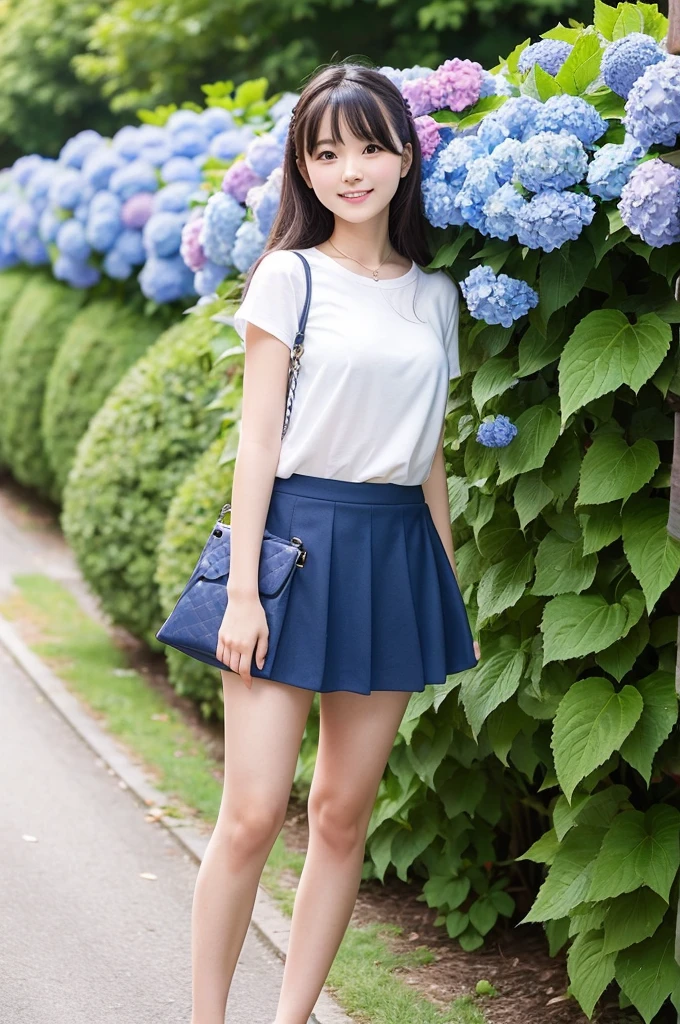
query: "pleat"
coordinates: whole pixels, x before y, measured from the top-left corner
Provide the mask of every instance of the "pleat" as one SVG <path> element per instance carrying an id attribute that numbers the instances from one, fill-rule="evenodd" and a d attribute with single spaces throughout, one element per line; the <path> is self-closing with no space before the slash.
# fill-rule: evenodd
<path id="1" fill-rule="evenodd" d="M 423 653 L 423 670 L 424 684 L 444 683 L 446 675 L 446 626 L 442 607 L 439 574 L 429 534 L 426 527 L 426 504 L 414 507 L 408 518 L 409 542 L 407 548 L 407 555 L 412 582 L 413 593 L 418 613 L 418 621 Z"/>
<path id="2" fill-rule="evenodd" d="M 371 692 L 372 634 L 372 612 L 373 598 L 371 572 L 371 505 L 343 502 L 333 503 L 334 511 L 328 586 L 328 612 L 325 624 L 327 631 L 326 653 L 324 673 L 319 679 L 320 692 L 331 692 L 339 689 L 366 694 Z"/>
<path id="3" fill-rule="evenodd" d="M 477 662 L 474 652 L 472 635 L 463 599 L 456 578 L 441 540 L 430 515 L 425 515 L 425 526 L 430 538 L 430 547 L 436 568 L 439 593 L 439 603 L 445 625 L 444 629 L 446 674 L 456 673 L 476 666 Z"/>

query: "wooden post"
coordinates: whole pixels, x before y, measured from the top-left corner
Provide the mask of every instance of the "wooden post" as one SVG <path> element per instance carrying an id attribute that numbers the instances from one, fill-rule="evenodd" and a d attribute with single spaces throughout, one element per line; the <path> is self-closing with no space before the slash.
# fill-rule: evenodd
<path id="1" fill-rule="evenodd" d="M 668 52 L 674 54 L 680 53 L 680 5 L 677 0 L 668 0 L 668 32 L 666 46 Z"/>

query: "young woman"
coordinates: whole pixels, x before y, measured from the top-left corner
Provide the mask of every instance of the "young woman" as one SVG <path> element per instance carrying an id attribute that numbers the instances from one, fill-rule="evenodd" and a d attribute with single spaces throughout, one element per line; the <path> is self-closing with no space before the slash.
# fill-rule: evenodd
<path id="1" fill-rule="evenodd" d="M 384 74 L 359 64 L 328 64 L 307 83 L 295 107 L 285 148 L 280 207 L 264 253 L 252 267 L 234 323 L 246 350 L 241 434 L 232 488 L 232 556 L 226 609 L 215 655 L 224 664 L 225 780 L 219 816 L 197 878 L 192 922 L 193 1024 L 223 1024 L 228 992 L 250 920 L 262 867 L 283 824 L 304 728 L 315 692 L 320 692 L 320 739 L 308 804 L 309 846 L 295 901 L 287 957 L 275 1024 L 307 1024 L 351 917 L 361 877 L 367 828 L 383 772 L 410 695 L 475 665 L 478 657 L 456 579 L 442 438 L 449 380 L 458 376 L 458 291 L 444 271 L 426 272 L 418 265 L 430 263 L 421 204 L 421 153 L 413 119 L 397 87 Z M 258 563 L 264 527 L 282 538 L 300 537 L 307 552 L 305 565 L 295 570 L 286 618 L 268 679 L 250 673 L 262 668 L 268 644 L 267 620 L 258 595 Z M 311 301 L 290 426 L 281 440 L 290 357 L 306 292 L 305 268 L 293 249 L 304 254 L 312 273 Z"/>

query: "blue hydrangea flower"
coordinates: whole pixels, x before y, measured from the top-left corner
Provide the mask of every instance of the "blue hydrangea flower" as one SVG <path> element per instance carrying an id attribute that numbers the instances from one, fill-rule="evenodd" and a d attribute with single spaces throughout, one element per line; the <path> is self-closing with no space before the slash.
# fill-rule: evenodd
<path id="1" fill-rule="evenodd" d="M 458 226 L 465 222 L 460 210 L 456 207 L 454 202 L 457 194 L 453 189 L 444 182 L 431 177 L 422 183 L 422 194 L 424 213 L 429 222 L 436 227 Z"/>
<path id="2" fill-rule="evenodd" d="M 470 313 L 475 319 L 483 320 L 489 324 L 500 324 L 507 327 L 537 305 L 539 300 L 538 293 L 525 282 L 502 273 L 497 276 L 491 267 L 481 265 L 474 268 L 465 280 L 461 282 L 461 288 Z"/>
<path id="3" fill-rule="evenodd" d="M 625 108 L 626 113 L 623 122 L 627 131 L 637 139 L 647 150 L 653 145 L 674 146 L 680 130 L 680 59 L 674 56 L 670 56 L 664 61 L 651 66 L 636 80 L 629 93 Z"/>
<path id="4" fill-rule="evenodd" d="M 607 121 L 602 118 L 592 105 L 580 97 L 563 94 L 550 97 L 540 108 L 535 120 L 535 133 L 545 131 L 557 133 L 567 132 L 576 136 L 586 148 L 592 148 L 594 144 L 608 129 Z"/>
<path id="5" fill-rule="evenodd" d="M 573 48 L 572 44 L 562 40 L 548 38 L 539 41 L 527 47 L 519 56 L 518 68 L 521 73 L 527 73 L 537 63 L 545 72 L 554 77 L 560 69 Z"/>
<path id="6" fill-rule="evenodd" d="M 436 180 L 443 181 L 454 189 L 460 188 L 464 182 L 469 168 L 474 160 L 488 153 L 487 147 L 475 136 L 455 137 L 445 145 L 432 159 L 432 168 L 431 177 Z"/>
<path id="7" fill-rule="evenodd" d="M 37 236 L 38 220 L 36 213 L 28 202 L 22 201 L 13 207 L 6 222 L 6 232 L 13 237 L 14 244 L 20 254 L 21 247 L 33 236 Z"/>
<path id="8" fill-rule="evenodd" d="M 89 215 L 90 204 L 86 202 L 82 202 L 77 206 L 73 212 L 73 217 L 83 225 L 87 223 Z"/>
<path id="9" fill-rule="evenodd" d="M 34 235 L 27 239 L 20 249 L 20 254 L 22 261 L 30 266 L 37 266 L 49 264 L 51 261 L 48 253 L 40 238 Z"/>
<path id="10" fill-rule="evenodd" d="M 280 192 L 283 172 L 281 168 L 277 168 L 263 185 L 251 187 L 246 195 L 246 205 L 252 209 L 259 229 L 265 237 L 269 235 L 280 206 Z"/>
<path id="11" fill-rule="evenodd" d="M 120 206 L 106 205 L 102 202 L 96 207 L 91 203 L 85 231 L 85 237 L 90 246 L 96 251 L 101 253 L 106 252 L 111 248 L 123 228 L 123 224 L 120 214 Z M 111 195 L 109 192 L 101 194 Z"/>
<path id="12" fill-rule="evenodd" d="M 163 187 L 153 196 L 152 209 L 154 213 L 163 211 L 180 212 L 188 209 L 190 198 L 196 190 L 195 182 L 184 180 L 179 180 Z"/>
<path id="13" fill-rule="evenodd" d="M 500 185 L 512 181 L 515 174 L 515 170 L 516 162 L 519 156 L 523 151 L 523 144 L 518 140 L 511 138 L 507 138 L 496 147 L 489 156 L 490 161 Z"/>
<path id="14" fill-rule="evenodd" d="M 208 259 L 222 266 L 233 266 L 232 251 L 237 230 L 245 216 L 245 210 L 233 197 L 223 192 L 219 192 L 210 197 L 204 211 L 203 224 L 199 241 Z"/>
<path id="15" fill-rule="evenodd" d="M 169 140 L 165 140 L 162 142 L 144 145 L 140 147 L 138 159 L 159 168 L 174 158 L 172 147 Z M 194 158 L 184 157 L 178 158 L 191 160 Z"/>
<path id="16" fill-rule="evenodd" d="M 665 60 L 667 55 L 650 36 L 639 32 L 634 32 L 616 40 L 606 47 L 602 58 L 601 73 L 606 86 L 623 98 L 627 98 L 634 83 L 648 67 Z"/>
<path id="17" fill-rule="evenodd" d="M 150 299 L 159 304 L 171 302 L 190 296 L 195 293 L 193 278 L 193 274 L 186 265 L 179 254 L 168 258 L 156 257 L 150 257 L 137 276 L 142 292 L 146 298 Z"/>
<path id="18" fill-rule="evenodd" d="M 104 141 L 103 137 L 96 131 L 92 129 L 84 129 L 68 140 L 61 149 L 59 155 L 59 162 L 63 165 L 81 169 L 85 158 L 92 152 L 101 146 Z"/>
<path id="19" fill-rule="evenodd" d="M 277 120 L 284 116 L 289 117 L 299 98 L 299 94 L 289 91 L 283 93 L 275 103 L 270 106 L 268 113 L 273 120 Z"/>
<path id="20" fill-rule="evenodd" d="M 43 211 L 40 217 L 38 228 L 38 234 L 43 243 L 48 244 L 55 241 L 57 232 L 62 222 L 59 218 L 56 217 L 52 209 L 48 208 Z"/>
<path id="21" fill-rule="evenodd" d="M 233 263 L 240 272 L 246 272 L 263 251 L 266 240 L 255 221 L 246 221 L 242 222 L 236 233 L 232 256 Z"/>
<path id="22" fill-rule="evenodd" d="M 138 127 L 130 125 L 125 125 L 114 134 L 111 141 L 113 147 L 126 161 L 131 161 L 137 158 L 140 149 L 143 144 L 143 136 L 140 136 Z"/>
<path id="23" fill-rule="evenodd" d="M 606 144 L 596 152 L 588 168 L 587 181 L 591 193 L 605 200 L 618 198 L 633 169 L 645 154 L 645 148 L 631 136 L 627 136 L 622 144 Z"/>
<path id="24" fill-rule="evenodd" d="M 124 157 L 110 146 L 102 145 L 87 154 L 82 166 L 82 174 L 95 190 L 104 190 L 108 188 L 110 178 L 113 172 L 124 165 Z"/>
<path id="25" fill-rule="evenodd" d="M 22 188 L 26 188 L 34 175 L 41 167 L 43 162 L 43 158 L 37 154 L 29 154 L 17 158 L 11 168 L 11 175 L 15 182 Z"/>
<path id="26" fill-rule="evenodd" d="M 88 196 L 91 192 L 91 186 L 85 180 L 78 170 L 71 168 L 58 169 L 50 185 L 48 194 L 50 205 L 54 207 L 60 207 L 71 211 L 80 203 L 87 200 Z"/>
<path id="27" fill-rule="evenodd" d="M 197 271 L 194 276 L 194 288 L 199 296 L 206 296 L 215 294 L 218 285 L 226 278 L 228 271 L 226 267 L 215 264 L 208 260 L 200 271 Z"/>
<path id="28" fill-rule="evenodd" d="M 57 232 L 56 243 L 60 251 L 74 260 L 80 262 L 86 261 L 92 251 L 87 241 L 83 225 L 75 219 L 63 221 Z"/>
<path id="29" fill-rule="evenodd" d="M 199 123 L 192 126 L 188 125 L 180 129 L 171 131 L 168 142 L 171 153 L 176 156 L 192 157 L 204 153 L 208 150 L 209 140 L 207 133 Z"/>
<path id="30" fill-rule="evenodd" d="M 102 213 L 111 213 L 120 214 L 122 209 L 122 203 L 118 196 L 107 190 L 102 190 L 95 193 L 90 202 L 90 215 L 96 215 Z"/>
<path id="31" fill-rule="evenodd" d="M 567 191 L 563 192 L 548 190 L 532 197 L 517 215 L 517 236 L 519 243 L 533 249 L 540 248 L 546 253 L 562 246 L 566 241 L 578 238 L 584 226 L 590 224 L 595 214 L 595 201 L 589 196 Z"/>
<path id="32" fill-rule="evenodd" d="M 145 123 L 138 126 L 137 131 L 137 137 L 142 146 L 154 146 L 162 144 L 167 139 L 168 135 L 167 127 Z"/>
<path id="33" fill-rule="evenodd" d="M 484 98 L 495 95 L 508 96 L 514 96 L 513 87 L 506 77 L 502 74 L 494 74 L 482 69 L 482 82 L 480 98 Z"/>
<path id="34" fill-rule="evenodd" d="M 168 118 L 165 126 L 168 131 L 173 132 L 181 131 L 187 128 L 193 128 L 199 125 L 201 121 L 199 112 L 188 109 L 180 109 L 171 113 Z"/>
<path id="35" fill-rule="evenodd" d="M 624 224 L 648 244 L 657 247 L 680 242 L 680 169 L 662 160 L 655 158 L 641 164 L 633 170 L 622 191 L 618 207 Z"/>
<path id="36" fill-rule="evenodd" d="M 588 162 L 584 147 L 574 135 L 568 134 L 556 135 L 550 132 L 541 132 L 523 143 L 515 163 L 515 178 L 530 191 L 538 193 L 548 188 L 562 190 L 581 181 L 585 176 Z"/>
<path id="37" fill-rule="evenodd" d="M 213 137 L 210 141 L 208 147 L 209 154 L 223 160 L 231 160 L 245 151 L 254 135 L 253 129 L 247 125 L 238 127 L 221 132 Z"/>
<path id="38" fill-rule="evenodd" d="M 31 175 L 30 179 L 25 187 L 26 197 L 36 209 L 40 205 L 44 211 L 48 201 L 49 189 L 50 185 L 57 171 L 57 165 L 55 160 L 42 160 L 41 165 Z"/>
<path id="39" fill-rule="evenodd" d="M 76 260 L 64 253 L 60 253 L 54 263 L 52 269 L 54 277 L 58 280 L 64 281 L 72 287 L 82 289 L 92 287 L 100 281 L 101 275 L 99 270 L 87 263 Z"/>
<path id="40" fill-rule="evenodd" d="M 476 440 L 486 447 L 506 447 L 518 433 L 517 427 L 505 415 L 498 415 L 492 420 L 481 423 L 476 434 Z"/>
<path id="41" fill-rule="evenodd" d="M 169 211 L 161 211 L 151 216 L 144 226 L 142 238 L 145 250 L 149 256 L 168 258 L 179 252 L 182 228 L 186 220 L 186 214 Z"/>
<path id="42" fill-rule="evenodd" d="M 234 124 L 233 116 L 227 109 L 217 106 L 205 108 L 199 116 L 199 123 L 210 139 L 215 135 L 232 128 Z"/>
<path id="43" fill-rule="evenodd" d="M 114 171 L 109 180 L 109 190 L 115 194 L 124 202 L 137 192 L 155 192 L 158 188 L 158 180 L 156 170 L 150 163 L 137 159 Z"/>
<path id="44" fill-rule="evenodd" d="M 113 247 L 106 255 L 103 262 L 103 268 L 107 276 L 116 280 L 126 280 L 132 273 L 132 265 L 126 262 L 120 253 Z"/>
<path id="45" fill-rule="evenodd" d="M 164 182 L 168 184 L 179 181 L 188 181 L 194 183 L 200 182 L 201 178 L 201 171 L 193 159 L 180 156 L 173 156 L 162 164 L 161 169 L 161 176 Z"/>
<path id="46" fill-rule="evenodd" d="M 246 159 L 251 168 L 262 178 L 266 179 L 275 168 L 282 164 L 284 152 L 283 146 L 277 140 L 272 138 L 268 134 L 255 137 L 249 144 L 246 151 Z"/>
<path id="47" fill-rule="evenodd" d="M 505 183 L 502 173 L 504 169 L 512 173 L 512 158 L 511 153 L 502 154 L 498 159 L 495 153 L 478 158 L 470 166 L 464 184 L 454 198 L 454 205 L 460 212 L 465 222 L 483 233 L 488 233 L 484 208 L 487 199 Z M 516 140 L 506 140 L 512 143 Z"/>
<path id="48" fill-rule="evenodd" d="M 510 182 L 504 184 L 486 200 L 482 209 L 485 220 L 485 234 L 503 240 L 507 240 L 517 232 L 517 217 L 526 205 L 526 201 Z"/>
<path id="49" fill-rule="evenodd" d="M 479 126 L 477 136 L 490 150 L 501 143 L 505 138 L 512 138 L 522 141 L 536 133 L 535 122 L 544 105 L 530 96 L 510 97 L 501 107 L 494 111 L 483 120 Z"/>
<path id="50" fill-rule="evenodd" d="M 122 261 L 132 266 L 139 265 L 145 262 L 146 258 L 146 253 L 143 242 L 143 230 L 139 230 L 124 228 L 117 237 L 110 251 L 120 257 Z"/>

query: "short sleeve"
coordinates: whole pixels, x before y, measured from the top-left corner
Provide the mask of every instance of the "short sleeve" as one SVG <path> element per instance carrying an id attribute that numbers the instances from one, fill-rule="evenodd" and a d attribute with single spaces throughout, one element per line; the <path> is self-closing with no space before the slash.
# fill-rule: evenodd
<path id="1" fill-rule="evenodd" d="M 250 322 L 276 337 L 292 349 L 298 329 L 299 319 L 304 303 L 306 284 L 304 268 L 299 257 L 291 250 L 275 250 L 266 254 L 254 271 L 245 295 L 233 318 L 234 327 L 241 340 L 242 347 L 245 351 L 246 323 Z"/>
<path id="2" fill-rule="evenodd" d="M 460 304 L 458 287 L 448 275 L 444 274 L 446 289 L 446 295 L 444 305 L 444 343 L 448 358 L 449 366 L 449 380 L 460 376 L 459 339 L 459 308 Z"/>

